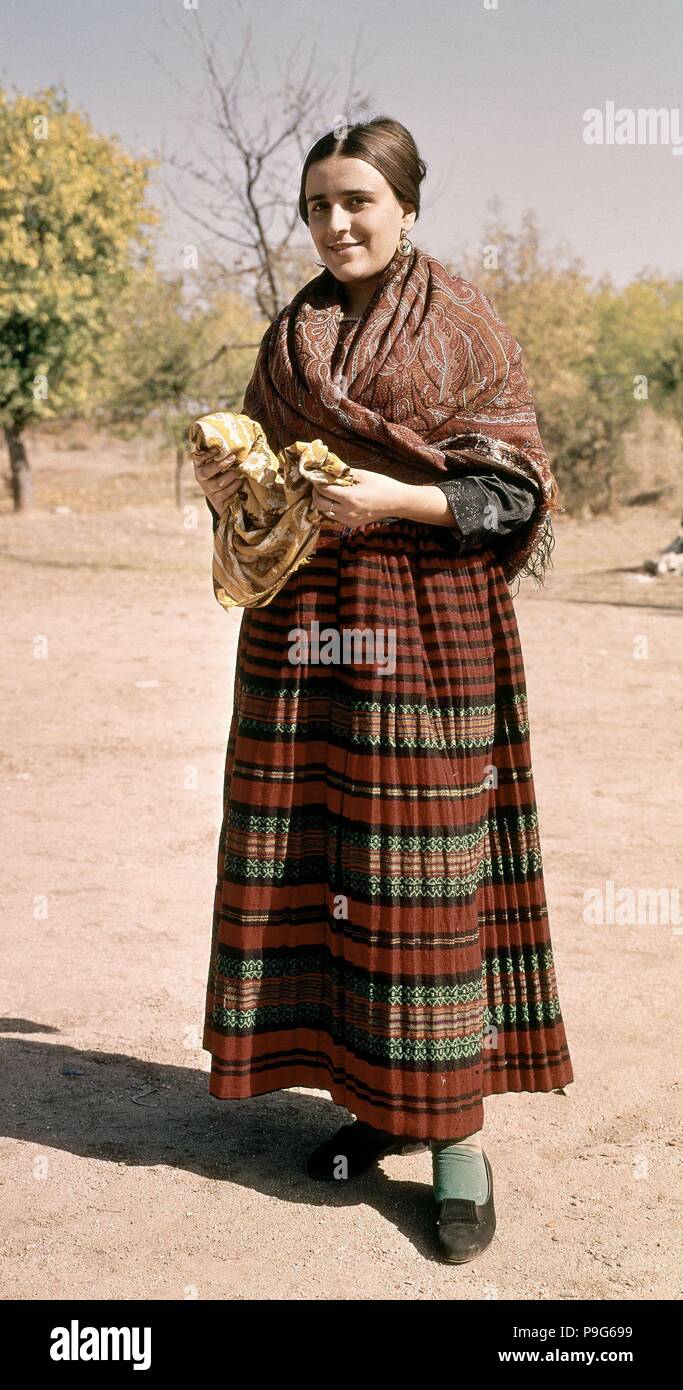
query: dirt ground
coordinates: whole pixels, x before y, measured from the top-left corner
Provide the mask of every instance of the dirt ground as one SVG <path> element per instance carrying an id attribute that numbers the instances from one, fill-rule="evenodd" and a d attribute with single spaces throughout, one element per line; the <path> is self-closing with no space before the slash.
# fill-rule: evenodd
<path id="1" fill-rule="evenodd" d="M 494 1169 L 498 1233 L 487 1253 L 462 1269 L 439 1263 L 430 1236 L 430 1155 L 391 1156 L 346 1190 L 306 1179 L 306 1152 L 349 1117 L 322 1092 L 297 1089 L 231 1104 L 209 1097 L 201 1030 L 238 614 L 221 611 L 211 591 L 209 511 L 187 481 L 187 513 L 173 504 L 169 467 L 139 447 L 38 438 L 32 442 L 37 494 L 31 515 L 0 514 L 3 633 L 1 777 L 6 811 L 2 965 L 2 1297 L 128 1299 L 651 1299 L 680 1297 L 680 970 L 683 936 L 670 922 L 587 925 L 583 909 L 587 889 L 680 887 L 681 670 L 683 579 L 647 578 L 638 567 L 676 534 L 681 498 L 625 509 L 609 520 L 556 523 L 555 571 L 542 593 L 526 581 L 516 602 L 526 662 L 544 865 L 562 1006 L 577 1080 L 563 1094 L 500 1096 L 486 1101 L 485 1145 Z"/>

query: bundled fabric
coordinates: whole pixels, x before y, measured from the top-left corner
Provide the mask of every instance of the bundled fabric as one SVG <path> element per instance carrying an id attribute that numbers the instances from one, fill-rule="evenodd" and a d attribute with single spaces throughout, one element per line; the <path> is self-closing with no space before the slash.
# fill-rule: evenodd
<path id="1" fill-rule="evenodd" d="M 291 441 L 319 438 L 349 463 L 412 483 L 431 483 L 470 471 L 474 462 L 508 478 L 526 478 L 538 485 L 534 511 L 526 525 L 502 540 L 496 551 L 508 580 L 521 572 L 542 579 L 554 543 L 549 513 L 558 511 L 557 489 L 540 436 L 520 348 L 483 291 L 462 277 L 450 274 L 440 262 L 415 246 L 407 257 L 397 250 L 384 268 L 368 306 L 344 341 L 340 358 L 336 350 L 343 310 L 343 287 L 326 268 L 299 291 L 266 330 L 242 409 L 265 427 L 273 449 Z"/>
<path id="2" fill-rule="evenodd" d="M 313 483 L 353 484 L 352 470 L 319 440 L 292 443 L 275 455 L 261 426 L 244 414 L 221 412 L 199 418 L 188 431 L 194 460 L 224 462 L 229 455 L 235 455 L 236 463 L 225 467 L 244 477 L 244 485 L 229 499 L 214 535 L 212 574 L 215 597 L 224 608 L 267 606 L 291 574 L 308 559 L 320 535 L 320 513 L 311 503 Z"/>

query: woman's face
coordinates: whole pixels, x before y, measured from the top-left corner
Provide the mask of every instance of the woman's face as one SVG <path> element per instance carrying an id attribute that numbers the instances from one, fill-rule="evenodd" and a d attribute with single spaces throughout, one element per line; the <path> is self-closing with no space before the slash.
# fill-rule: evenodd
<path id="1" fill-rule="evenodd" d="M 320 258 L 336 279 L 351 285 L 378 277 L 396 250 L 403 226 L 407 231 L 416 218 L 414 210 L 398 201 L 393 190 L 382 174 L 372 165 L 359 158 L 332 155 L 311 165 L 306 176 L 305 193 L 309 219 L 309 230 Z"/>

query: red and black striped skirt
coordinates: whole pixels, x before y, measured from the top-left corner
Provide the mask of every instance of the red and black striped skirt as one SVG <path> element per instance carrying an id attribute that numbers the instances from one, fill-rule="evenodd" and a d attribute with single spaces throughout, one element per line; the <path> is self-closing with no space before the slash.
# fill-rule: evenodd
<path id="1" fill-rule="evenodd" d="M 451 530 L 401 519 L 340 532 L 324 522 L 318 548 L 266 608 L 244 610 L 237 649 L 233 708 L 227 751 L 203 1043 L 212 1056 L 209 1092 L 219 1099 L 244 1098 L 287 1087 L 323 1089 L 360 1119 L 393 1134 L 426 1138 L 462 1138 L 483 1128 L 483 1097 L 507 1091 L 549 1092 L 574 1080 L 558 995 L 549 927 L 530 749 L 525 677 L 516 618 L 508 584 L 491 547 L 460 556 Z"/>

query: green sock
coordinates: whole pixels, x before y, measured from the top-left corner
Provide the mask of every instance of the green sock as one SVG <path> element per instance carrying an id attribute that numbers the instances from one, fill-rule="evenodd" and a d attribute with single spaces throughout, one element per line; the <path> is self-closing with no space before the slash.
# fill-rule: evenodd
<path id="1" fill-rule="evenodd" d="M 480 1205 L 487 1201 L 489 1190 L 488 1178 L 481 1147 L 466 1139 L 459 1141 L 431 1140 L 434 1193 L 435 1200 L 439 1202 L 447 1198 L 469 1199 Z"/>

